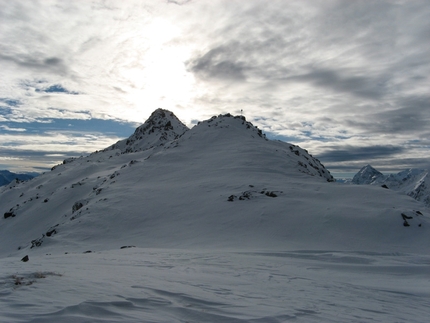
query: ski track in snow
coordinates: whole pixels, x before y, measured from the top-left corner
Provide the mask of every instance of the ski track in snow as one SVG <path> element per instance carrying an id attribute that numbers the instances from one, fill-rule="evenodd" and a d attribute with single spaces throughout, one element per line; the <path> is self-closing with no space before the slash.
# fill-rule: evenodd
<path id="1" fill-rule="evenodd" d="M 82 254 L 49 255 L 32 257 L 30 262 L 24 263 L 13 257 L 0 259 L 0 322 L 289 322 L 424 322 L 428 319 L 430 296 L 430 277 L 429 273 L 430 257 L 404 254 L 384 254 L 364 252 L 306 251 L 273 252 L 263 251 L 241 251 L 163 250 L 132 248 Z M 16 285 L 16 277 L 21 277 L 22 284 Z"/>

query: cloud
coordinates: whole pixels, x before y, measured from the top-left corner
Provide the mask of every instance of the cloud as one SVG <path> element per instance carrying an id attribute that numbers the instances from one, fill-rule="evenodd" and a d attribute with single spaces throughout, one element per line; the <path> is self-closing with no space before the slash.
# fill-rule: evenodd
<path id="1" fill-rule="evenodd" d="M 120 139 L 123 139 L 112 135 L 108 136 L 95 132 L 81 132 L 69 131 L 65 132 L 51 131 L 47 131 L 43 133 L 32 133 L 16 135 L 8 134 L 0 134 L 0 158 L 11 156 L 24 158 L 26 156 L 28 157 L 37 156 L 40 160 L 46 157 L 47 163 L 57 154 L 65 154 L 68 156 L 77 156 L 91 152 L 104 148 L 114 143 Z"/>
<path id="2" fill-rule="evenodd" d="M 60 76 L 64 76 L 68 74 L 68 69 L 62 59 L 53 57 L 48 57 L 44 58 L 42 57 L 38 57 L 34 54 L 30 55 L 26 54 L 19 54 L 13 55 L 0 54 L 0 60 L 1 64 L 9 64 L 11 63 L 17 65 L 22 68 L 34 70 L 36 72 L 43 72 L 56 74 Z"/>
<path id="3" fill-rule="evenodd" d="M 375 80 L 371 78 L 359 75 L 357 73 L 345 71 L 322 69 L 316 68 L 304 74 L 291 76 L 284 79 L 287 82 L 300 82 L 309 83 L 312 85 L 331 90 L 334 93 L 343 93 L 352 94 L 353 96 L 376 100 L 382 98 L 385 91 L 379 80 Z M 381 76 L 382 80 L 385 77 Z"/>
<path id="4" fill-rule="evenodd" d="M 0 125 L 0 128 L 4 129 L 6 131 L 24 132 L 27 130 L 24 128 L 12 128 L 8 126 L 4 125 Z"/>
<path id="5" fill-rule="evenodd" d="M 181 0 L 151 1 L 90 1 L 68 2 L 53 0 L 49 2 L 1 1 L 0 65 L 2 80 L 0 87 L 0 123 L 5 127 L 45 132 L 34 125 L 45 123 L 53 128 L 61 124 L 62 130 L 92 125 L 74 121 L 91 119 L 121 121 L 136 125 L 144 122 L 153 110 L 159 107 L 171 110 L 189 125 L 219 113 L 240 113 L 272 136 L 305 146 L 312 154 L 327 157 L 333 167 L 357 166 L 358 158 L 384 158 L 385 164 L 399 166 L 401 160 L 417 163 L 408 153 L 427 158 L 426 147 L 428 141 L 430 65 L 430 8 L 426 1 L 292 1 L 272 0 L 229 1 L 215 0 L 210 2 Z M 368 155 L 361 151 L 362 147 L 373 147 Z M 108 130 L 100 126 L 100 137 Z M 388 142 L 392 150 L 381 150 Z M 93 146 L 89 143 L 86 150 L 90 153 Z M 396 152 L 393 147 L 406 148 Z M 59 119 L 72 119 L 63 123 Z"/>
<path id="6" fill-rule="evenodd" d="M 191 71 L 205 78 L 218 78 L 222 79 L 242 81 L 246 79 L 244 73 L 245 65 L 238 61 L 234 61 L 230 56 L 233 56 L 234 52 L 230 46 L 220 46 L 212 49 L 203 55 L 195 58 L 187 64 Z"/>
<path id="7" fill-rule="evenodd" d="M 184 0 L 180 1 L 176 0 L 167 0 L 167 3 L 172 3 L 178 5 L 183 5 L 191 1 L 192 0 Z"/>
<path id="8" fill-rule="evenodd" d="M 327 162 L 352 161 L 362 161 L 379 159 L 394 156 L 405 152 L 406 148 L 397 146 L 387 145 L 388 146 L 366 146 L 362 147 L 350 146 L 342 146 L 344 147 L 335 146 L 330 150 L 328 150 L 324 153 L 319 154 L 319 157 Z"/>
<path id="9" fill-rule="evenodd" d="M 11 161 L 22 160 L 22 158 L 18 157 L 12 157 L 4 156 L 0 156 L 0 161 Z"/>

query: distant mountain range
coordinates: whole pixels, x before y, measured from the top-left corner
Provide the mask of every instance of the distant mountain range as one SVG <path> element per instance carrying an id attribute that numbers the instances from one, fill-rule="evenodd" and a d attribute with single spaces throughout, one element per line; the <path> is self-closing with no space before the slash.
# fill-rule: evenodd
<path id="1" fill-rule="evenodd" d="M 365 184 L 370 185 L 378 185 L 388 189 L 390 189 L 404 193 L 413 198 L 424 203 L 428 207 L 430 207 L 430 185 L 429 170 L 425 169 L 408 169 L 395 174 L 384 175 L 370 165 L 366 165 L 354 176 L 351 183 L 361 185 Z"/>
<path id="2" fill-rule="evenodd" d="M 8 184 L 15 180 L 24 181 L 30 180 L 38 175 L 38 173 L 30 172 L 32 173 L 17 173 L 11 172 L 7 170 L 0 170 L 0 186 L 3 186 Z"/>

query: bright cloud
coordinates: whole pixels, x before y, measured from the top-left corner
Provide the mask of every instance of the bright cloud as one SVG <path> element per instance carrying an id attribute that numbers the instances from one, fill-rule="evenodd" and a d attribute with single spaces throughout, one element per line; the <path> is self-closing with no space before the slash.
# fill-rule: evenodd
<path id="1" fill-rule="evenodd" d="M 25 132 L 27 130 L 24 128 L 12 128 L 5 125 L 1 125 L 0 128 L 1 128 L 7 131 L 21 132 Z"/>

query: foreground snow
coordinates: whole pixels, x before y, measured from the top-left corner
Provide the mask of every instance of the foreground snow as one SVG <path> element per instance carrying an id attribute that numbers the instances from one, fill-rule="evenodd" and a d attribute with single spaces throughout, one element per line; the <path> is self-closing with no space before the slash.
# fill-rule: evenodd
<path id="1" fill-rule="evenodd" d="M 281 252 L 259 251 L 151 249 L 130 248 L 89 253 L 57 254 L 34 256 L 25 264 L 15 257 L 0 259 L 0 322 L 289 322 L 424 322 L 429 318 L 430 287 L 429 272 L 430 256 L 389 253 L 318 251 L 295 251 Z"/>

